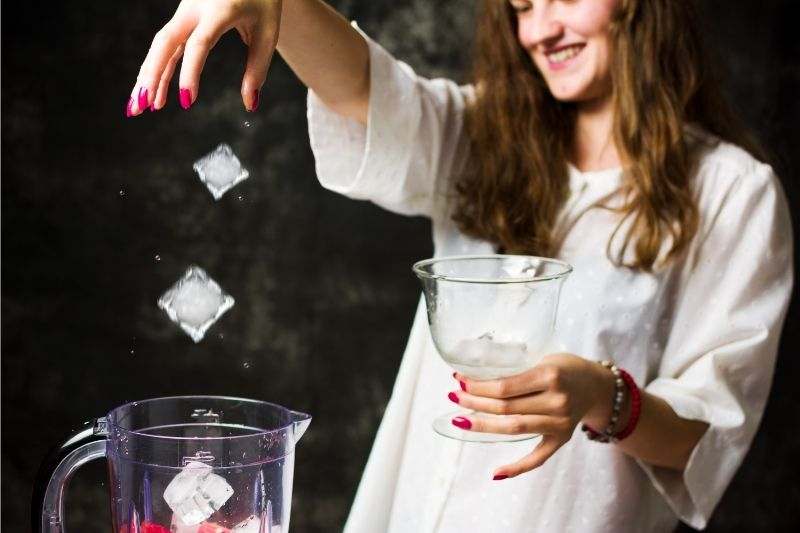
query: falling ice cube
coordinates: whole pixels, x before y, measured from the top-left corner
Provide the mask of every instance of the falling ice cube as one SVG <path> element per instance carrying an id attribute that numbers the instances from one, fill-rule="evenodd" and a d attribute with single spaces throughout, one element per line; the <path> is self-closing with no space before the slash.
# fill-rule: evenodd
<path id="1" fill-rule="evenodd" d="M 193 168 L 197 173 L 200 179 L 208 188 L 215 200 L 219 200 L 228 190 L 249 177 L 249 171 L 242 167 L 238 158 L 228 144 L 222 143 L 216 149 L 194 163 Z"/>
<path id="2" fill-rule="evenodd" d="M 216 322 L 220 316 L 233 306 L 235 302 L 233 298 L 222 290 L 218 284 L 211 279 L 205 271 L 194 265 L 188 269 L 183 277 L 160 297 L 157 305 L 166 312 L 172 321 L 176 323 L 196 342 L 202 340 L 208 328 Z"/>
<path id="3" fill-rule="evenodd" d="M 198 462 L 189 462 L 172 480 L 164 491 L 163 497 L 182 525 L 191 526 L 201 523 L 221 508 L 234 493 L 233 489 L 222 476 L 213 473 L 212 467 L 204 463 Z"/>

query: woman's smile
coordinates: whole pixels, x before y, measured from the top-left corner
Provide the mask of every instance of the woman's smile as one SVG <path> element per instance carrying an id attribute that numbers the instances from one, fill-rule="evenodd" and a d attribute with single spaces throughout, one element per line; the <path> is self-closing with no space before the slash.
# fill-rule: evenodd
<path id="1" fill-rule="evenodd" d="M 586 44 L 576 44 L 558 47 L 544 53 L 549 69 L 553 71 L 558 71 L 566 69 L 577 61 L 579 56 Z"/>

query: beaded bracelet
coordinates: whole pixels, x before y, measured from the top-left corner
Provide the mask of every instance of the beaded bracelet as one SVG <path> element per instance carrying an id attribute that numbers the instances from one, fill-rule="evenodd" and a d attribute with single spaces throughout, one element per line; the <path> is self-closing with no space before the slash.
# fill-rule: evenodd
<path id="1" fill-rule="evenodd" d="M 590 440 L 595 440 L 601 442 L 620 441 L 626 438 L 634 431 L 641 413 L 641 394 L 639 389 L 632 377 L 625 371 L 616 367 L 608 361 L 604 361 L 600 363 L 610 369 L 615 376 L 615 391 L 613 411 L 609 427 L 601 433 L 597 432 L 587 425 L 583 424 L 581 429 L 585 432 Z M 618 420 L 622 402 L 621 390 L 621 386 L 627 387 L 631 397 L 631 412 L 626 427 L 616 434 L 613 433 Z"/>
<path id="2" fill-rule="evenodd" d="M 595 440 L 600 442 L 607 443 L 613 438 L 619 418 L 623 402 L 625 382 L 622 377 L 621 372 L 610 360 L 605 360 L 600 362 L 600 364 L 611 371 L 615 378 L 615 391 L 613 400 L 612 413 L 609 425 L 602 432 L 598 432 L 584 423 L 581 428 L 590 440 Z"/>

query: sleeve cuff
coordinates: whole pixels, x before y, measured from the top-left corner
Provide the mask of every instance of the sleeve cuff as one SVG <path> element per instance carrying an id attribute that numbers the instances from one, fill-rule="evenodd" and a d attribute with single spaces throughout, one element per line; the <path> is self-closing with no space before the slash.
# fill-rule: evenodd
<path id="1" fill-rule="evenodd" d="M 732 449 L 748 449 L 749 441 L 741 442 L 745 435 L 753 433 L 743 429 L 746 422 L 744 415 L 738 408 L 719 412 L 712 412 L 707 403 L 670 380 L 656 380 L 646 387 L 646 391 L 665 400 L 680 418 L 707 422 L 709 426 L 693 450 L 683 472 L 651 465 L 636 459 L 656 488 L 679 519 L 696 529 L 704 529 L 707 523 L 743 459 L 743 453 L 731 453 Z"/>
<path id="2" fill-rule="evenodd" d="M 405 180 L 411 160 L 410 148 L 414 143 L 413 136 L 420 119 L 419 105 L 414 105 L 417 91 L 414 74 L 410 67 L 396 60 L 385 50 L 371 39 L 353 21 L 353 25 L 368 43 L 370 60 L 370 97 L 367 127 L 357 121 L 343 117 L 327 107 L 313 91 L 309 90 L 307 102 L 310 144 L 315 157 L 316 172 L 322 187 L 355 199 L 369 200 L 396 211 L 402 211 Z"/>

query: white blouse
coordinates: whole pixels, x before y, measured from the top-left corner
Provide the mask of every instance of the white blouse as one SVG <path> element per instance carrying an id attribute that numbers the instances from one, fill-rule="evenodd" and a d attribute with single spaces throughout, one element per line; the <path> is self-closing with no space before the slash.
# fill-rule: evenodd
<path id="1" fill-rule="evenodd" d="M 644 464 L 609 444 L 590 442 L 579 431 L 540 468 L 510 480 L 492 481 L 492 469 L 527 455 L 538 441 L 497 444 L 462 443 L 438 436 L 431 427 L 432 418 L 455 409 L 445 394 L 458 386 L 432 344 L 423 300 L 419 304 L 399 372 L 345 528 L 346 533 L 409 532 L 511 532 L 534 531 L 575 532 L 671 531 L 680 519 L 697 528 L 703 528 L 744 457 L 760 421 L 769 392 L 781 332 L 793 283 L 793 235 L 785 194 L 772 169 L 732 144 L 720 143 L 704 151 L 695 182 L 702 224 L 686 259 L 656 274 L 634 273 L 613 266 L 606 256 L 606 243 L 619 220 L 609 211 L 594 208 L 577 217 L 582 209 L 619 186 L 621 170 L 582 172 L 569 168 L 571 195 L 558 224 L 573 224 L 558 257 L 575 267 L 562 289 L 558 320 L 559 337 L 568 351 L 591 360 L 611 359 L 630 373 L 641 387 L 665 400 L 680 417 L 705 421 L 710 426 L 695 448 L 683 473 Z M 309 134 L 319 180 L 324 187 L 355 199 L 369 200 L 395 213 L 431 217 L 435 256 L 494 253 L 493 244 L 463 236 L 451 220 L 442 190 L 466 159 L 462 118 L 466 100 L 473 96 L 472 88 L 443 79 L 425 80 L 366 36 L 370 48 L 371 90 L 367 127 L 333 113 L 310 91 L 308 95 Z"/>

